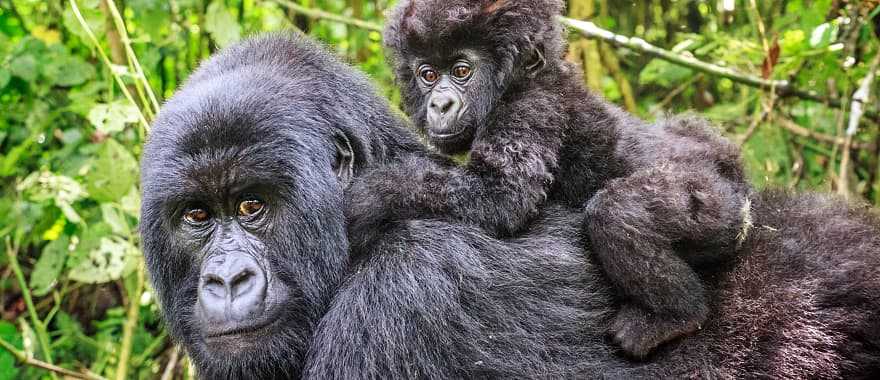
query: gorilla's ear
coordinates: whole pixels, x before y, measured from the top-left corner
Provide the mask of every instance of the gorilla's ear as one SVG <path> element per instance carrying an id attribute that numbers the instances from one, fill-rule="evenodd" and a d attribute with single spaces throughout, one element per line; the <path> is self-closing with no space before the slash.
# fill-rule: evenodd
<path id="1" fill-rule="evenodd" d="M 533 77 L 537 75 L 546 65 L 546 61 L 544 57 L 544 48 L 542 44 L 538 44 L 532 48 L 532 55 L 526 63 L 526 72 L 528 76 Z"/>
<path id="2" fill-rule="evenodd" d="M 343 188 L 347 188 L 354 178 L 355 156 L 350 139 L 343 131 L 336 131 L 334 134 L 334 143 L 336 152 L 334 161 L 332 165 L 335 174 Z"/>

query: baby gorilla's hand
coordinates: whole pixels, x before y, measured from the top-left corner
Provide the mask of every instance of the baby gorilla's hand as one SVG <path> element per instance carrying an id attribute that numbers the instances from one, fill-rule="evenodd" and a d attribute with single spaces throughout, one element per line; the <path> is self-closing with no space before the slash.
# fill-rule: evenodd
<path id="1" fill-rule="evenodd" d="M 401 216 L 396 198 L 400 196 L 389 184 L 393 183 L 387 170 L 376 170 L 355 181 L 345 193 L 345 212 L 349 242 L 353 251 L 357 252 L 368 247 L 376 237 L 380 236 L 390 223 Z"/>
<path id="2" fill-rule="evenodd" d="M 620 346 L 628 356 L 638 359 L 645 359 L 655 348 L 664 343 L 685 335 L 693 333 L 700 329 L 700 324 L 698 320 L 677 320 L 673 318 L 665 318 L 660 314 L 652 314 L 634 304 L 624 304 L 622 308 L 618 313 L 613 322 L 610 333 L 613 337 L 614 342 Z"/>

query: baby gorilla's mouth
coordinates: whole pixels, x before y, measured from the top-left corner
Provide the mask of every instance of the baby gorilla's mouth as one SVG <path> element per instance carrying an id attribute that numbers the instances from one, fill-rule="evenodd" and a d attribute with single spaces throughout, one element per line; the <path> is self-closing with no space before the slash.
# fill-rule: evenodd
<path id="1" fill-rule="evenodd" d="M 448 140 L 457 138 L 468 130 L 468 124 L 463 116 L 466 115 L 467 107 L 465 106 L 451 114 L 443 115 L 435 115 L 429 114 L 426 119 L 428 126 L 427 130 L 430 138 L 438 140 Z"/>
<path id="2" fill-rule="evenodd" d="M 442 132 L 434 132 L 433 130 L 429 131 L 429 136 L 431 139 L 442 140 L 448 140 L 456 138 L 464 132 L 465 128 L 458 128 L 453 131 L 449 131 L 445 130 Z"/>

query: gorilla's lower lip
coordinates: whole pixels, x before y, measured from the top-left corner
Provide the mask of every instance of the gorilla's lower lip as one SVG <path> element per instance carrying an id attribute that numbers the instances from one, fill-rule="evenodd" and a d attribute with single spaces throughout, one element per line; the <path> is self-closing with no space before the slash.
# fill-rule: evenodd
<path id="1" fill-rule="evenodd" d="M 239 326 L 234 328 L 210 332 L 205 335 L 205 339 L 208 340 L 229 336 L 244 335 L 257 332 L 261 330 L 265 330 L 275 323 L 278 319 L 270 319 L 260 323 L 243 326 Z"/>

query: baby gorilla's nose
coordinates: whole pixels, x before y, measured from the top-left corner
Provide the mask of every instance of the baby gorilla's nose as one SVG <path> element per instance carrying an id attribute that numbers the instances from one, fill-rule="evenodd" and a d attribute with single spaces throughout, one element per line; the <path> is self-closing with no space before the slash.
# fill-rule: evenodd
<path id="1" fill-rule="evenodd" d="M 432 97 L 430 104 L 431 111 L 438 113 L 441 115 L 451 114 L 455 114 L 460 107 L 460 103 L 458 102 L 457 97 L 453 96 L 450 94 L 441 95 Z"/>
<path id="2" fill-rule="evenodd" d="M 206 320 L 220 325 L 235 324 L 257 317 L 262 313 L 264 301 L 266 297 L 267 282 L 265 273 L 252 256 L 245 253 L 233 253 L 215 255 L 208 259 L 202 269 L 199 285 L 198 294 L 199 304 Z"/>
<path id="3" fill-rule="evenodd" d="M 450 135 L 459 132 L 458 120 L 462 109 L 462 103 L 460 97 L 451 90 L 438 90 L 429 99 L 427 115 L 428 130 L 434 135 Z"/>

